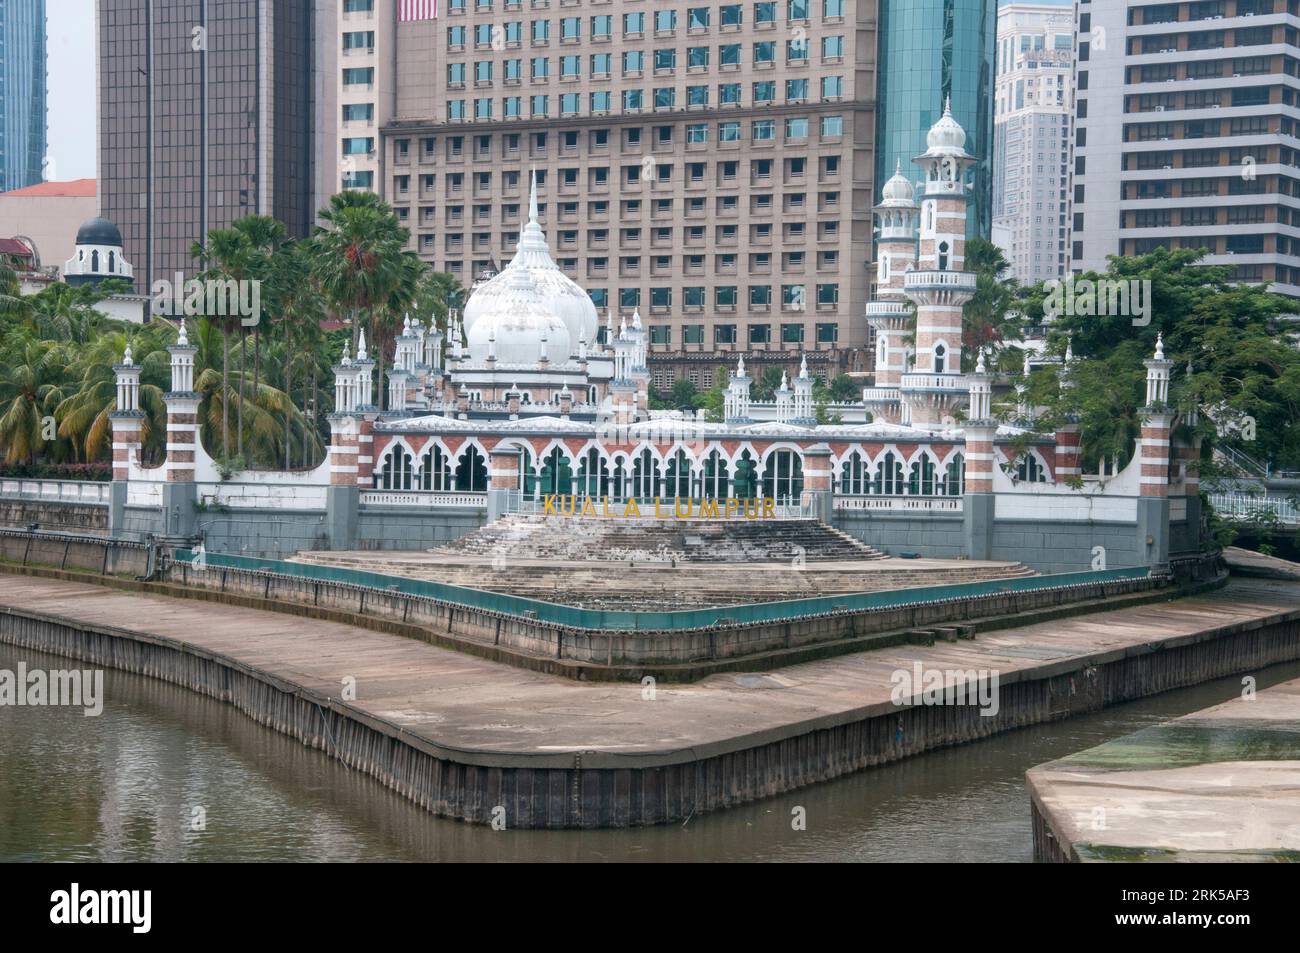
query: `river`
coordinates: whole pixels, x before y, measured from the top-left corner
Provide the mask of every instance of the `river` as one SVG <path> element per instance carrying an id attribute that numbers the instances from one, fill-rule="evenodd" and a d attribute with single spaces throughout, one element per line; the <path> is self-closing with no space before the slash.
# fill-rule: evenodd
<path id="1" fill-rule="evenodd" d="M 1112 708 L 1091 716 L 1018 730 L 978 743 L 937 751 L 743 807 L 650 829 L 582 832 L 501 831 L 433 817 L 377 782 L 250 720 L 228 705 L 142 676 L 109 670 L 104 673 L 105 707 L 98 717 L 86 717 L 80 708 L 0 707 L 0 861 L 985 861 L 1028 862 L 1031 858 L 1029 808 L 1022 777 L 1028 768 L 1167 719 L 1229 699 L 1241 691 L 1240 678 L 1225 679 Z M 78 667 L 66 660 L 0 644 L 0 669 Z M 1257 672 L 1258 688 L 1300 676 L 1299 661 Z M 794 830 L 796 809 L 806 818 L 806 830 Z"/>

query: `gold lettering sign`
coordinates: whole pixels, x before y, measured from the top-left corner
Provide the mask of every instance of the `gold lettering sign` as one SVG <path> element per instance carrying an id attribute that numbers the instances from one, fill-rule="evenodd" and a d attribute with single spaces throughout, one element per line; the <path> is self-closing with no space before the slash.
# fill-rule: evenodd
<path id="1" fill-rule="evenodd" d="M 733 498 L 696 500 L 689 497 L 653 498 L 653 510 L 649 509 L 649 501 L 645 501 L 647 508 L 644 512 L 634 497 L 621 501 L 613 501 L 607 496 L 600 497 L 600 506 L 598 511 L 593 497 L 581 497 L 571 494 L 549 494 L 542 497 L 542 515 L 561 517 L 640 518 L 663 520 L 693 520 L 776 519 L 776 501 L 772 498 Z"/>

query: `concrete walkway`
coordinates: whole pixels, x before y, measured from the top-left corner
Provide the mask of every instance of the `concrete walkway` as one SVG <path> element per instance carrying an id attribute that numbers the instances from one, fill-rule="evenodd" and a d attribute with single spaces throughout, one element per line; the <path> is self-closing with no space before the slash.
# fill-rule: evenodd
<path id="1" fill-rule="evenodd" d="M 184 644 L 200 652 L 218 654 L 274 678 L 333 699 L 340 698 L 345 678 L 355 679 L 357 700 L 342 705 L 421 739 L 428 748 L 454 753 L 458 760 L 491 765 L 566 765 L 580 751 L 587 767 L 640 767 L 693 761 L 896 710 L 890 699 L 892 674 L 919 661 L 926 668 L 999 671 L 1002 685 L 1099 664 L 1227 625 L 1300 617 L 1300 582 L 1237 579 L 1219 591 L 1179 601 L 1138 606 L 981 635 L 977 640 L 922 647 L 904 646 L 802 664 L 764 674 L 716 675 L 695 684 L 664 686 L 650 693 L 639 684 L 581 682 L 523 671 L 396 636 L 298 616 L 123 592 L 91 585 L 14 575 L 0 575 L 0 606 L 128 630 L 150 640 Z"/>
<path id="2" fill-rule="evenodd" d="M 1035 858 L 1083 861 L 1300 860 L 1300 680 L 1293 680 L 1159 725 L 1030 770 L 1026 775 L 1035 814 Z"/>

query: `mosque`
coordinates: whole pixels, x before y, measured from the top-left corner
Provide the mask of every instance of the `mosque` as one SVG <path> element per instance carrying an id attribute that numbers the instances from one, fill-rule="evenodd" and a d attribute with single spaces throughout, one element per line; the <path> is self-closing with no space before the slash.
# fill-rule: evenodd
<path id="1" fill-rule="evenodd" d="M 317 473 L 284 475 L 285 492 L 320 506 L 308 483 L 323 482 L 327 548 L 413 548 L 441 533 L 453 510 L 466 518 L 461 533 L 510 513 L 533 512 L 576 518 L 707 519 L 815 518 L 882 550 L 952 558 L 1021 560 L 1044 572 L 1104 566 L 1161 566 L 1200 547 L 1198 444 L 1170 439 L 1181 417 L 1167 402 L 1171 363 L 1158 346 L 1150 361 L 1142 431 L 1129 464 L 1117 473 L 1084 474 L 1080 465 L 1081 428 L 1073 422 L 1039 433 L 1024 402 L 1014 424 L 995 419 L 992 408 L 993 377 L 978 354 L 972 372 L 962 371 L 962 307 L 976 291 L 976 275 L 964 268 L 970 156 L 963 130 L 947 109 L 928 134 L 917 187 L 899 170 L 883 187 L 878 207 L 877 292 L 865 311 L 877 339 L 875 385 L 864 389 L 856 421 L 820 419 L 806 362 L 792 381 L 783 380 L 772 402 L 754 402 L 742 357 L 727 383 L 722 420 L 648 408 L 647 335 L 638 314 L 605 317 L 605 335 L 591 297 L 557 267 L 539 222 L 535 181 L 515 256 L 500 272 L 475 285 L 462 314 L 450 314 L 445 332 L 409 319 L 396 342 L 384 410 L 377 404 L 374 360 L 364 340 L 335 367 L 335 401 L 328 458 Z M 174 348 L 164 511 L 186 512 L 172 502 L 187 483 L 216 479 L 194 432 L 195 402 L 187 376 L 194 351 L 184 340 Z M 115 417 L 115 459 L 129 460 L 139 424 L 130 414 L 130 379 L 139 369 L 125 368 L 127 409 Z M 133 465 L 116 464 L 115 480 L 159 479 Z M 436 534 L 421 536 L 421 521 L 435 525 Z"/>
<path id="2" fill-rule="evenodd" d="M 766 498 L 787 507 L 809 502 L 804 492 L 824 485 L 840 497 L 910 497 L 939 507 L 965 493 L 969 458 L 958 416 L 968 406 L 973 386 L 987 397 L 990 377 L 961 373 L 961 307 L 975 291 L 975 274 L 963 270 L 968 170 L 976 160 L 964 150 L 965 133 L 947 110 L 928 134 L 928 150 L 915 160 L 925 174 L 920 203 L 901 169 L 885 184 L 880 207 L 879 295 L 867 308 L 878 342 L 876 385 L 863 394 L 873 422 L 848 425 L 818 422 L 806 360 L 794 382 L 784 381 L 769 405 L 752 402 L 742 356 L 729 380 L 721 422 L 648 409 L 647 341 L 639 313 L 606 323 L 606 347 L 596 343 L 599 317 L 590 298 L 553 260 L 538 219 L 535 184 L 516 254 L 503 270 L 473 290 L 462 315 L 451 315 L 445 359 L 441 332 L 408 322 L 397 342 L 385 413 L 367 404 L 372 363 L 363 352 L 336 367 L 337 407 L 374 449 L 369 462 L 341 441 L 335 475 L 380 490 L 508 490 L 525 500 L 573 496 L 615 500 Z M 999 424 L 992 429 L 995 452 L 1017 481 L 1047 482 L 1078 472 L 1076 443 L 1058 449 L 1054 437 L 1028 435 L 1028 450 L 1016 457 L 1005 446 L 1012 438 L 1026 436 L 1026 429 Z M 911 301 L 916 307 L 915 347 L 908 346 Z M 987 479 L 988 467 L 976 466 L 976 477 Z M 502 493 L 498 506 L 514 505 Z"/>

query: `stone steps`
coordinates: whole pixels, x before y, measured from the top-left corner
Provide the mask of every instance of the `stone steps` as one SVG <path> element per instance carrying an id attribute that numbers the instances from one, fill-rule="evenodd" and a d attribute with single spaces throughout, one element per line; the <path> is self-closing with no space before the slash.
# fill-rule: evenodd
<path id="1" fill-rule="evenodd" d="M 583 520 L 525 514 L 508 516 L 437 550 L 445 555 L 490 557 L 501 554 L 520 559 L 591 561 L 727 562 L 786 561 L 799 557 L 805 561 L 852 560 L 883 558 L 879 552 L 844 533 L 816 520 L 763 521 L 759 522 L 731 521 Z"/>
<path id="2" fill-rule="evenodd" d="M 479 563 L 470 565 L 421 559 L 313 552 L 294 557 L 301 562 L 380 572 L 592 608 L 675 608 L 773 601 L 840 594 L 959 584 L 1034 575 L 1024 564 L 965 566 L 956 563 L 932 568 L 905 568 L 898 559 L 898 569 L 873 560 L 868 570 L 800 568 L 779 565 L 749 566 L 709 565 L 705 573 L 657 564 L 622 565 L 585 563 L 567 564 L 501 564 Z"/>

